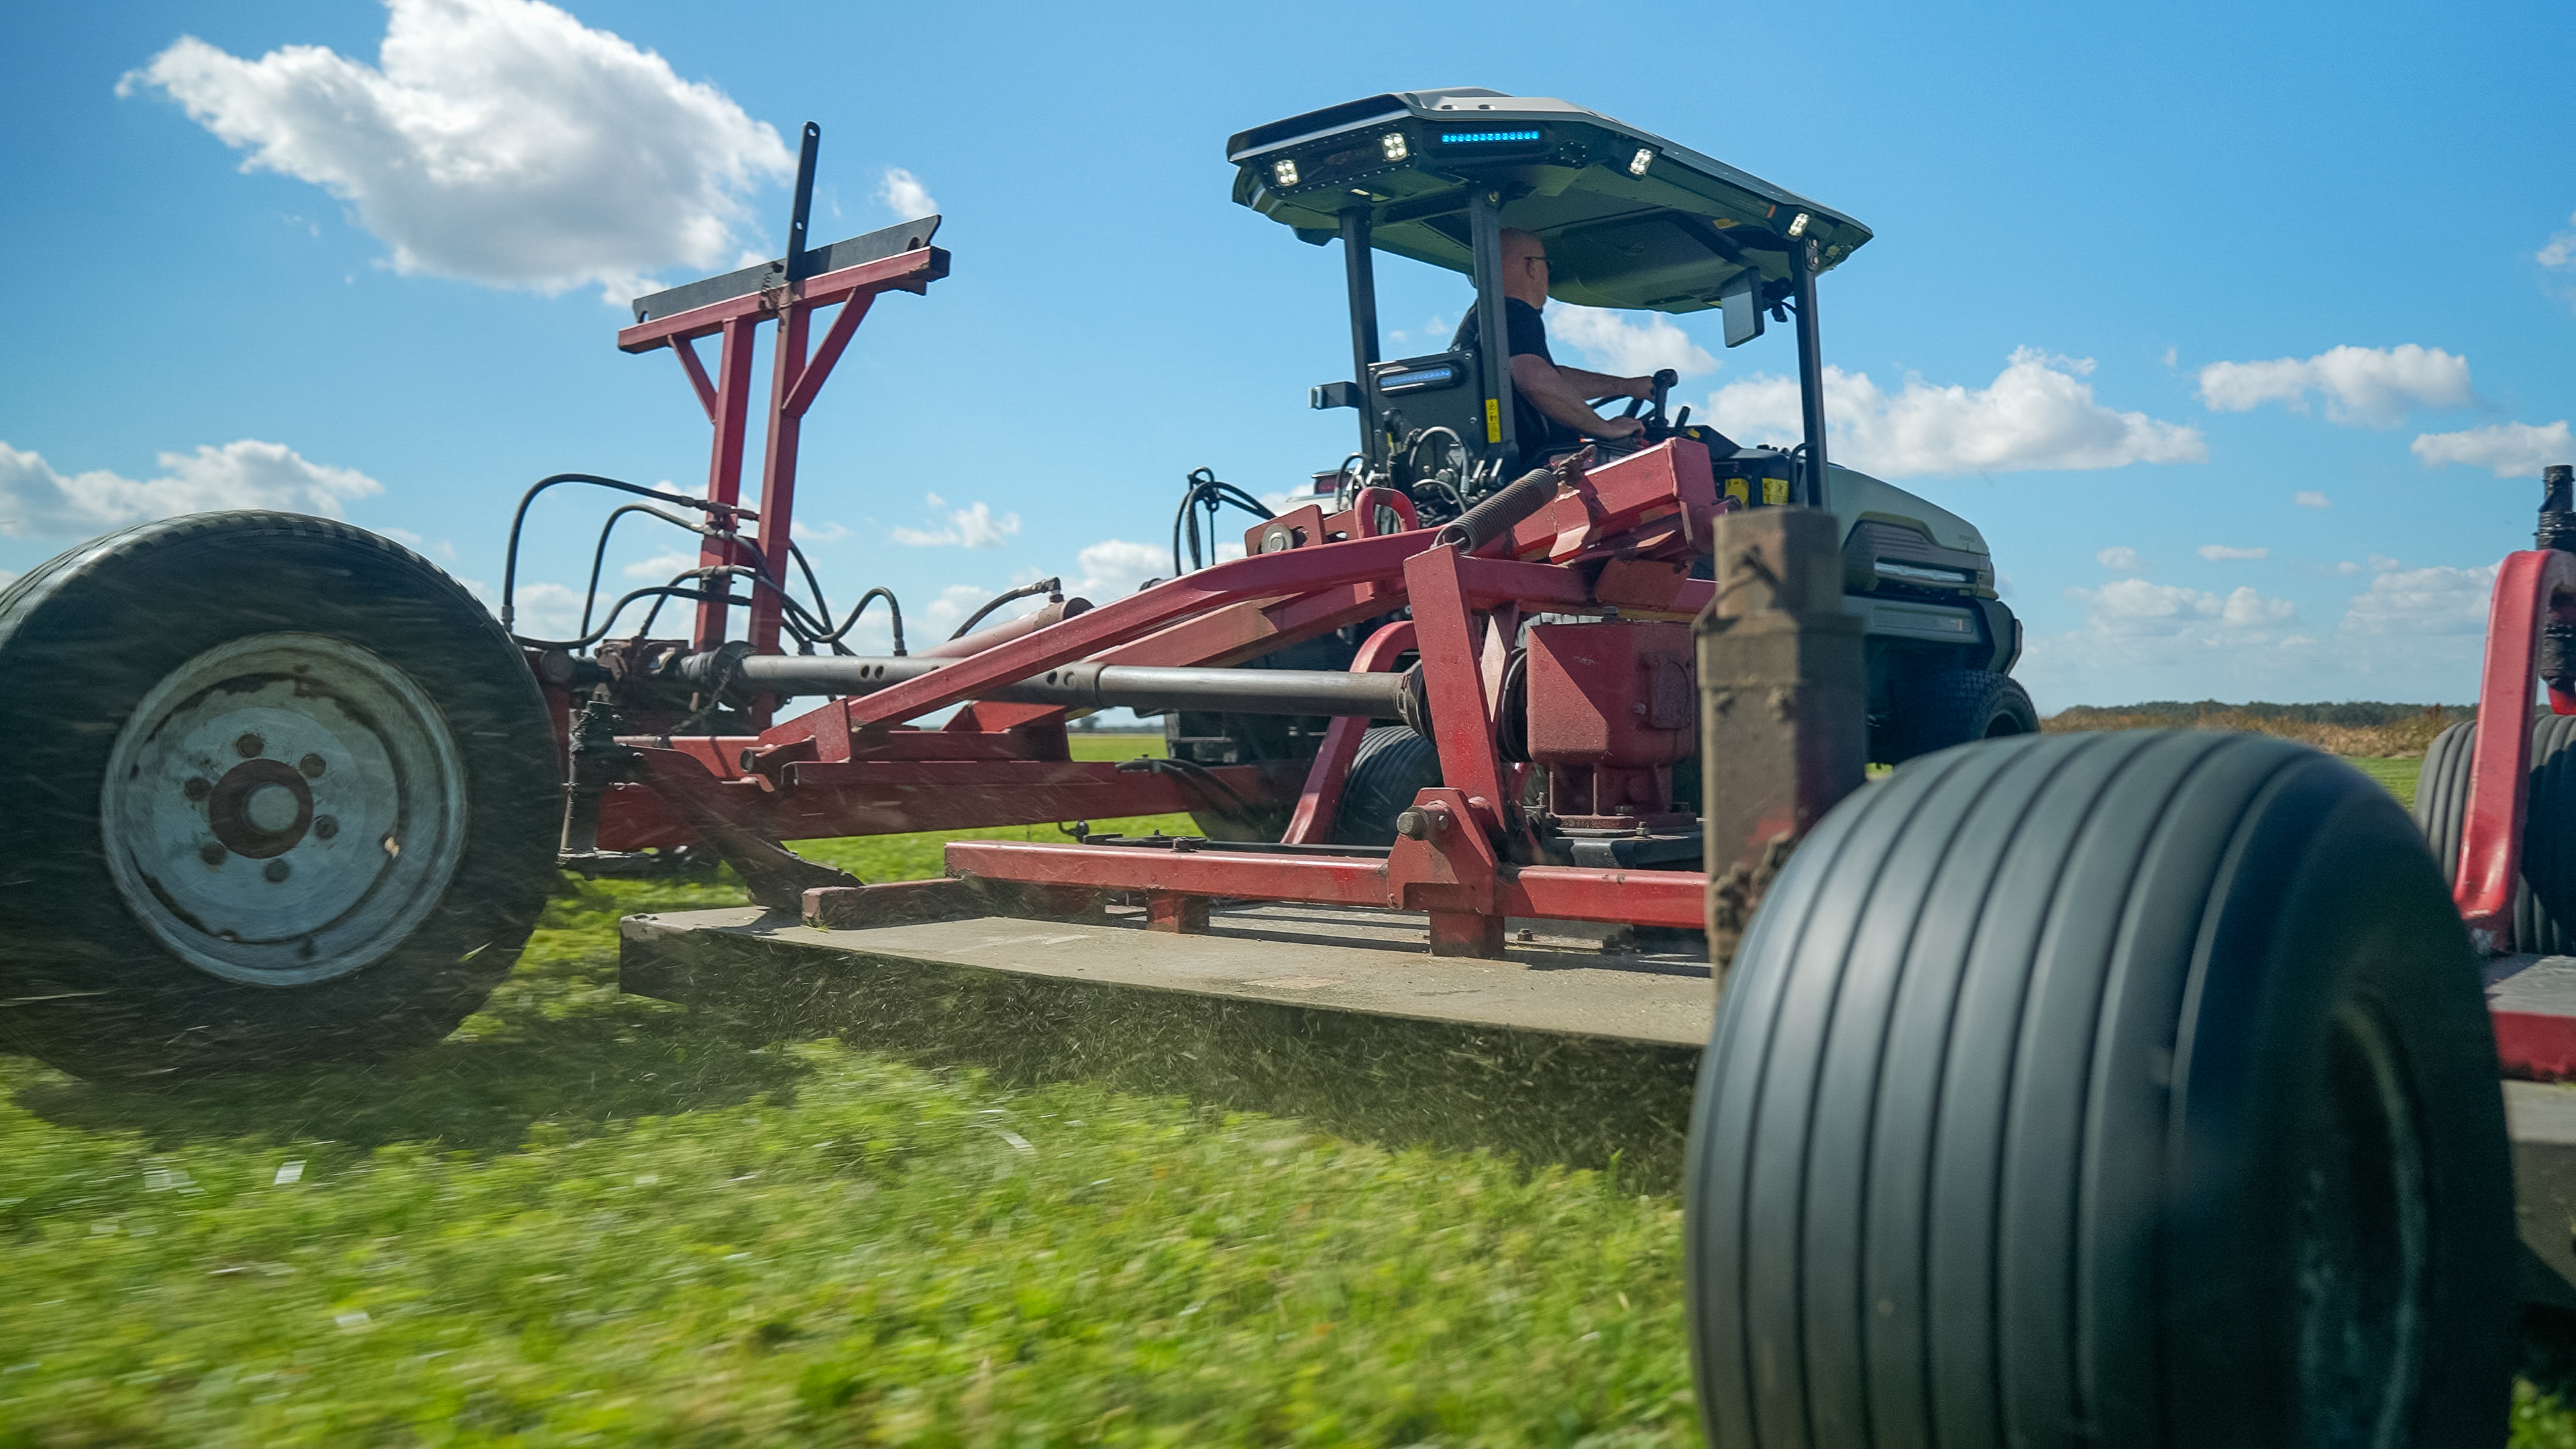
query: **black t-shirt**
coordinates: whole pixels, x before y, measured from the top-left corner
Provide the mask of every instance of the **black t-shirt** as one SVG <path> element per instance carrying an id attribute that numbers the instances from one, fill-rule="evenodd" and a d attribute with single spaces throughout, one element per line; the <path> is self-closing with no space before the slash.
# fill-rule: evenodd
<path id="1" fill-rule="evenodd" d="M 1515 435 L 1522 458 L 1536 463 L 1548 452 L 1581 446 L 1579 436 L 1541 411 L 1529 397 L 1514 388 Z M 1507 298 L 1504 305 L 1509 355 L 1533 354 L 1553 364 L 1542 313 L 1538 308 L 1517 299 Z M 1472 308 L 1452 339 L 1452 350 L 1474 349 L 1480 336 L 1478 313 Z"/>

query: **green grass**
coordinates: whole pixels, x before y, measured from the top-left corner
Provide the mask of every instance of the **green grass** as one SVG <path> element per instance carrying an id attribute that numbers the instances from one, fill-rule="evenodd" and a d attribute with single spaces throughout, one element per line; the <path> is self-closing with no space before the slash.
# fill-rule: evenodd
<path id="1" fill-rule="evenodd" d="M 739 902 L 730 880 L 710 884 L 566 882 L 513 979 L 447 1043 L 388 1064 L 239 1075 L 168 1092 L 78 1082 L 21 1059 L 0 1066 L 0 1445 L 543 1444 L 1693 1444 L 1675 1198 L 1628 1193 L 1604 1174 L 1526 1169 L 1484 1155 L 1383 1150 L 1278 1120 L 1068 1085 L 1021 1093 L 824 1042 L 762 1046 L 687 1011 L 615 992 L 615 918 L 629 911 Z M 875 880 L 934 871 L 937 842 L 916 837 L 805 847 Z M 2514 1443 L 2576 1446 L 2576 1419 L 2525 1388 Z M 1077 744 L 1110 759 L 1151 742 L 1093 739 Z"/>

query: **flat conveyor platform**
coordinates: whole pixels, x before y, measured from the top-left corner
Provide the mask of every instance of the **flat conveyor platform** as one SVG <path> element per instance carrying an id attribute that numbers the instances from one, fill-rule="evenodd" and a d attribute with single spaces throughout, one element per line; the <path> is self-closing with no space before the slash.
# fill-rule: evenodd
<path id="1" fill-rule="evenodd" d="M 1613 1163 L 1642 1187 L 1667 1188 L 1677 1181 L 1697 1064 L 1715 1012 L 1709 967 L 1691 951 L 1660 951 L 1611 928 L 1513 920 L 1508 962 L 1429 957 L 1420 915 L 1284 904 L 1216 908 L 1205 935 L 1148 931 L 1141 910 L 1073 920 L 988 916 L 828 931 L 749 907 L 627 917 L 621 924 L 623 990 L 719 1011 L 770 1038 L 830 1037 L 931 1062 L 976 1066 L 1015 1085 L 1069 1079 L 1307 1118 L 1324 1127 L 1389 1143 L 1490 1149 L 1593 1168 Z M 2504 1082 L 2517 1178 L 2527 1298 L 2576 1310 L 2576 1084 Z M 2566 1012 L 2576 1038 L 2576 958 L 2506 958 L 2488 973 L 2500 1025 L 2527 1034 L 2550 1025 L 2501 1017 Z"/>

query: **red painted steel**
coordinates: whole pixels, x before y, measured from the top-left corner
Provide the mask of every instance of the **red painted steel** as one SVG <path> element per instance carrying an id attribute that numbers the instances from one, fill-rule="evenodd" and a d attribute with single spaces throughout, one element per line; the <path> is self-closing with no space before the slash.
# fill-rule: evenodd
<path id="1" fill-rule="evenodd" d="M 2554 1013 L 2496 1009 L 2489 1012 L 2502 1074 L 2511 1078 L 2549 1082 L 2576 1079 L 2576 1017 Z"/>
<path id="2" fill-rule="evenodd" d="M 723 324 L 718 371 L 716 416 L 706 497 L 712 502 L 729 505 L 740 502 L 740 483 L 749 412 L 755 318 L 736 318 Z M 700 651 L 713 650 L 725 642 L 728 607 L 720 602 L 700 602 L 696 616 L 692 647 Z M 702 541 L 699 566 L 712 569 L 735 561 L 731 547 L 713 536 Z M 712 589 L 707 592 L 720 599 L 726 590 Z"/>
<path id="3" fill-rule="evenodd" d="M 2536 655 L 2541 629 L 2564 596 L 2576 595 L 2576 556 L 2550 549 L 2513 552 L 2501 565 L 2493 592 L 2474 743 L 2470 792 L 2453 895 L 2475 944 L 2488 956 L 2511 950 L 2512 902 L 2527 805 L 2531 714 L 2537 691 Z"/>
<path id="4" fill-rule="evenodd" d="M 1297 805 L 1281 841 L 1288 844 L 1321 844 L 1331 835 L 1343 784 L 1371 720 L 1347 716 L 1334 719 L 1310 768 Z M 1415 630 L 1410 620 L 1384 624 L 1361 646 L 1349 668 L 1354 672 L 1379 672 L 1391 669 L 1400 655 L 1414 648 Z"/>
<path id="5" fill-rule="evenodd" d="M 1509 856 L 1519 864 L 1537 859 L 1535 843 L 1510 791 L 1496 746 L 1493 706 L 1480 665 L 1480 623 L 1472 609 L 1464 560 L 1457 548 L 1444 546 L 1417 554 L 1406 563 L 1407 581 L 1443 780 L 1463 790 L 1478 827 L 1510 840 Z"/>
<path id="6" fill-rule="evenodd" d="M 1075 885 L 1209 897 L 1406 909 L 1405 882 L 1394 878 L 1392 858 L 1291 856 L 1224 850 L 1176 851 L 1156 848 L 961 841 L 946 846 L 946 863 L 951 875 L 1049 885 Z M 1704 911 L 1705 877 L 1698 872 L 1594 870 L 1579 867 L 1505 866 L 1493 876 L 1494 904 L 1503 916 L 1697 929 Z"/>
<path id="7" fill-rule="evenodd" d="M 929 283 L 947 275 L 950 256 L 942 247 L 923 247 L 868 263 L 804 279 L 799 289 L 799 300 L 808 305 L 827 305 L 845 300 L 855 293 L 899 290 L 922 292 Z M 779 305 L 776 292 L 749 293 L 662 318 L 654 318 L 620 330 L 617 344 L 622 352 L 641 353 L 676 339 L 712 335 L 734 320 L 768 318 Z"/>

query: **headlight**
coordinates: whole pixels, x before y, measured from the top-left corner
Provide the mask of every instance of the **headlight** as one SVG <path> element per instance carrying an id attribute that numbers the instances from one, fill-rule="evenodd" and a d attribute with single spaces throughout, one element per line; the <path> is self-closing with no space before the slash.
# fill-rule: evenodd
<path id="1" fill-rule="evenodd" d="M 1299 181 L 1299 172 L 1296 162 L 1292 159 L 1282 159 L 1273 163 L 1272 172 L 1276 184 L 1281 188 L 1295 187 Z"/>

